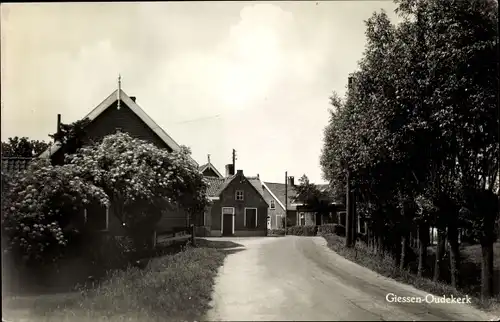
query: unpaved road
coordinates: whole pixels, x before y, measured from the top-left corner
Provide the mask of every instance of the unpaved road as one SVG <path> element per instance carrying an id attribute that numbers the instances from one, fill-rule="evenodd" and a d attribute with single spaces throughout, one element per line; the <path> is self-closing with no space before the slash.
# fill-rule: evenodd
<path id="1" fill-rule="evenodd" d="M 228 256 L 224 265 L 220 269 L 213 295 L 212 307 L 205 320 L 215 321 L 304 320 L 402 320 L 419 321 L 424 320 L 445 321 L 485 321 L 493 317 L 466 304 L 425 303 L 391 303 L 386 300 L 387 293 L 392 293 L 398 296 L 424 299 L 429 294 L 381 276 L 374 272 L 348 261 L 327 248 L 325 240 L 320 237 L 302 237 L 289 236 L 281 238 L 223 238 L 245 246 L 241 251 Z M 435 294 L 441 296 L 448 294 Z"/>

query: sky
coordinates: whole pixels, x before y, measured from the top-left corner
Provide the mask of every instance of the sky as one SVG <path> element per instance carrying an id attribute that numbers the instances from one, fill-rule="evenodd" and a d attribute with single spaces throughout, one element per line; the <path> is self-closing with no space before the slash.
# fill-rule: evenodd
<path id="1" fill-rule="evenodd" d="M 365 21 L 375 11 L 383 9 L 395 20 L 395 5 L 389 1 L 297 1 L 292 2 L 179 2 L 125 3 L 38 3 L 2 4 L 1 12 L 1 138 L 20 136 L 49 141 L 48 133 L 55 133 L 57 114 L 62 114 L 62 123 L 71 123 L 82 118 L 117 88 L 118 74 L 122 76 L 122 89 L 130 96 L 136 96 L 138 105 L 178 143 L 191 147 L 194 159 L 201 164 L 205 164 L 209 153 L 213 165 L 223 174 L 225 164 L 231 163 L 232 148 L 237 152 L 236 168 L 251 176 L 258 174 L 266 182 L 284 182 L 286 172 L 297 179 L 305 173 L 312 182 L 324 183 L 319 161 L 323 144 L 323 131 L 329 120 L 329 98 L 332 92 L 345 93 L 348 74 L 356 69 L 365 45 Z"/>

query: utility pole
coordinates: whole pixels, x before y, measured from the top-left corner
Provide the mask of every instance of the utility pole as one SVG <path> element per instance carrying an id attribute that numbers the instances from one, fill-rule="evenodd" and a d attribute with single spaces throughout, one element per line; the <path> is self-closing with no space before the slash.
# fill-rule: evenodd
<path id="1" fill-rule="evenodd" d="M 354 202 L 352 193 L 351 180 L 351 172 L 348 164 L 346 164 L 347 169 L 346 180 L 346 228 L 345 226 L 346 234 L 346 247 L 352 247 L 354 243 L 353 242 L 353 225 L 355 228 L 353 209 L 352 203 Z M 353 78 L 349 76 L 348 81 L 348 96 L 351 94 Z"/>
<path id="2" fill-rule="evenodd" d="M 285 211 L 284 228 L 284 234 L 286 237 L 287 221 L 287 200 L 288 196 L 287 193 L 288 183 L 288 179 L 287 170 L 285 173 Z"/>
<path id="3" fill-rule="evenodd" d="M 118 83 L 117 100 L 117 109 L 120 110 L 121 92 L 121 76 L 119 73 L 118 79 Z"/>

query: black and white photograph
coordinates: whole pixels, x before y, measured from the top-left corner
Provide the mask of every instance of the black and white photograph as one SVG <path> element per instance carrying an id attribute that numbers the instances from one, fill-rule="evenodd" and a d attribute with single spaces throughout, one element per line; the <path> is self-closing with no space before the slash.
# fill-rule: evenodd
<path id="1" fill-rule="evenodd" d="M 305 0 L 295 1 L 30 2 L 7 2 L 0 5 L 1 201 L 2 322 L 305 321 L 500 321 L 500 79 L 499 11 L 498 0 Z"/>

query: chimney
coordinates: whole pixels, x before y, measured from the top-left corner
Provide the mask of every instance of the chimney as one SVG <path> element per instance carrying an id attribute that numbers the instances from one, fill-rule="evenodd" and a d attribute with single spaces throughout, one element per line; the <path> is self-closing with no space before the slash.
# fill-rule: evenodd
<path id="1" fill-rule="evenodd" d="M 237 170 L 237 174 L 240 176 L 243 176 L 243 170 Z"/>
<path id="2" fill-rule="evenodd" d="M 226 170 L 226 177 L 230 177 L 230 176 L 234 175 L 234 169 L 233 164 L 228 164 L 225 166 Z"/>
<path id="3" fill-rule="evenodd" d="M 131 96 L 130 98 L 135 104 L 136 100 L 136 97 L 135 96 Z"/>
<path id="4" fill-rule="evenodd" d="M 290 186 L 294 186 L 294 178 L 293 176 L 289 176 L 288 179 L 288 185 Z"/>
<path id="5" fill-rule="evenodd" d="M 259 173 L 258 175 L 257 173 L 257 178 L 260 179 Z"/>
<path id="6" fill-rule="evenodd" d="M 60 134 L 61 128 L 61 114 L 57 114 L 57 129 L 56 133 L 59 134 Z"/>

